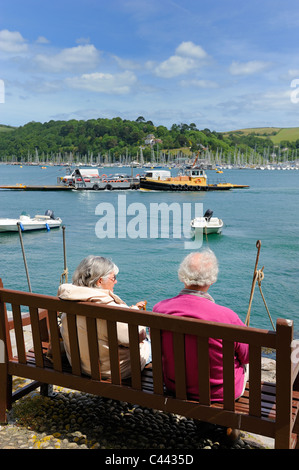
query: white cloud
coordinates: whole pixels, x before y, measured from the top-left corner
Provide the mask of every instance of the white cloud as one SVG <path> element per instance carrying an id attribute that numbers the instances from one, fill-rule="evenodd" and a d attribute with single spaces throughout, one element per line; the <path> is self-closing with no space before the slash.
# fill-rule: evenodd
<path id="1" fill-rule="evenodd" d="M 267 109 L 273 108 L 278 109 L 288 108 L 292 107 L 291 95 L 293 90 L 294 89 L 289 89 L 285 90 L 272 90 L 268 91 L 262 95 L 261 96 L 260 100 L 256 101 L 260 102 L 262 107 L 267 106 Z"/>
<path id="2" fill-rule="evenodd" d="M 180 82 L 181 86 L 186 87 L 190 87 L 209 88 L 218 88 L 219 86 L 217 82 L 211 80 L 207 80 L 194 79 L 190 80 L 183 80 Z"/>
<path id="3" fill-rule="evenodd" d="M 218 107 L 223 109 L 226 113 L 235 115 L 244 113 L 250 115 L 257 115 L 267 109 L 267 113 L 272 112 L 289 112 L 294 109 L 294 105 L 291 100 L 292 89 L 288 90 L 274 89 L 260 93 L 249 93 L 237 96 L 231 96 L 230 99 L 224 101 L 218 104 Z"/>
<path id="4" fill-rule="evenodd" d="M 78 44 L 83 45 L 90 44 L 90 38 L 88 37 L 81 37 L 77 39 L 76 42 Z"/>
<path id="5" fill-rule="evenodd" d="M 130 93 L 132 89 L 132 86 L 136 84 L 137 80 L 135 73 L 128 71 L 122 73 L 113 75 L 109 73 L 98 73 L 84 74 L 78 77 L 71 78 L 67 78 L 65 82 L 68 86 L 73 88 L 82 89 L 99 93 L 112 94 L 116 94 L 121 95 Z"/>
<path id="6" fill-rule="evenodd" d="M 167 78 L 171 78 L 188 72 L 196 67 L 196 62 L 194 59 L 186 57 L 182 57 L 174 55 L 156 67 L 155 72 L 160 77 Z"/>
<path id="7" fill-rule="evenodd" d="M 67 71 L 80 71 L 96 67 L 99 61 L 100 53 L 93 45 L 80 45 L 75 47 L 63 49 L 60 53 L 51 56 L 44 54 L 38 54 L 35 58 L 35 63 L 43 70 L 56 73 Z"/>
<path id="8" fill-rule="evenodd" d="M 36 41 L 37 44 L 48 44 L 51 42 L 48 39 L 43 36 L 39 36 Z"/>
<path id="9" fill-rule="evenodd" d="M 183 42 L 177 47 L 176 51 L 176 55 L 184 57 L 191 57 L 195 59 L 202 59 L 207 57 L 207 54 L 201 46 L 197 45 L 190 41 L 185 41 L 187 42 Z"/>
<path id="10" fill-rule="evenodd" d="M 288 78 L 298 78 L 299 76 L 299 69 L 290 69 L 288 72 Z"/>
<path id="11" fill-rule="evenodd" d="M 144 68 L 149 71 L 155 70 L 154 69 L 156 66 L 156 62 L 152 60 L 147 60 L 144 65 Z"/>
<path id="12" fill-rule="evenodd" d="M 27 49 L 27 45 L 25 40 L 22 35 L 18 32 L 17 31 L 13 32 L 6 29 L 7 30 L 1 30 L 0 33 L 0 50 L 4 52 L 14 53 L 18 53 L 25 52 Z"/>
<path id="13" fill-rule="evenodd" d="M 202 48 L 202 47 L 194 44 L 193 42 L 182 42 L 176 49 L 175 54 L 168 59 L 164 61 L 155 68 L 155 72 L 157 76 L 164 78 L 170 78 L 185 74 L 194 69 L 198 68 L 201 64 L 202 59 L 206 58 L 207 56 L 206 52 Z"/>
<path id="14" fill-rule="evenodd" d="M 135 61 L 128 59 L 124 59 L 114 55 L 113 57 L 115 61 L 116 61 L 120 68 L 124 69 L 128 70 L 126 69 L 136 70 L 141 68 L 141 65 Z"/>
<path id="15" fill-rule="evenodd" d="M 233 61 L 229 69 L 230 73 L 233 75 L 249 75 L 261 72 L 267 68 L 271 65 L 267 62 L 259 61 L 250 61 L 241 63 L 239 62 Z"/>
<path id="16" fill-rule="evenodd" d="M 63 88 L 63 82 L 60 80 L 45 81 L 39 80 L 32 80 L 31 82 L 26 84 L 25 86 L 26 90 L 29 90 L 35 94 L 37 93 L 44 94 L 56 93 L 62 90 Z"/>

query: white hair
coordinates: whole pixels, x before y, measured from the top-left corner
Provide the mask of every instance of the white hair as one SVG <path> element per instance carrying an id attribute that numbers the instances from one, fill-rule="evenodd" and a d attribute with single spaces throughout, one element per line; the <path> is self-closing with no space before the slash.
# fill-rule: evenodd
<path id="1" fill-rule="evenodd" d="M 73 284 L 78 286 L 97 287 L 96 284 L 99 278 L 107 278 L 112 272 L 116 275 L 119 271 L 118 267 L 109 259 L 100 256 L 96 256 L 90 255 L 81 261 L 74 273 L 72 280 Z"/>
<path id="2" fill-rule="evenodd" d="M 182 262 L 179 268 L 178 273 L 179 280 L 187 286 L 195 285 L 200 286 L 209 286 L 217 281 L 218 271 L 218 262 L 216 257 L 214 253 L 209 249 L 199 252 L 193 252 L 186 256 Z"/>

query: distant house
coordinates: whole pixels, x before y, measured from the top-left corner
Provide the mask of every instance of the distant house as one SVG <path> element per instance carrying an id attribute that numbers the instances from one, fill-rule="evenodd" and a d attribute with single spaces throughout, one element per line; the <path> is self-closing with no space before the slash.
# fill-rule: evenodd
<path id="1" fill-rule="evenodd" d="M 152 146 L 157 143 L 161 143 L 162 145 L 162 140 L 160 139 L 156 139 L 154 135 L 153 134 L 149 134 L 149 136 L 148 134 L 145 140 L 145 145 L 148 145 Z"/>

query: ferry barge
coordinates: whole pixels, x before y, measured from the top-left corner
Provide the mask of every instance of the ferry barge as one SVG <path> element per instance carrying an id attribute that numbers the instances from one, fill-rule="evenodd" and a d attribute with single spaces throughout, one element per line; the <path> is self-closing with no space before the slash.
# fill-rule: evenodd
<path id="1" fill-rule="evenodd" d="M 66 176 L 57 181 L 58 182 L 73 189 L 80 190 L 98 190 L 129 189 L 139 189 L 139 178 L 131 176 L 124 174 L 118 174 L 108 175 L 104 174 L 100 175 L 98 174 L 98 170 L 93 170 L 90 174 L 88 171 L 90 170 L 84 170 L 76 168 L 70 176 Z"/>

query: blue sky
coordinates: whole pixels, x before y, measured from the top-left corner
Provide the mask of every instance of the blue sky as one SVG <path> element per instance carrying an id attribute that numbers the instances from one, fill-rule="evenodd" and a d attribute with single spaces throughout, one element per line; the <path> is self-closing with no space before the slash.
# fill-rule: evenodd
<path id="1" fill-rule="evenodd" d="M 23 125 L 30 121 L 39 121 L 120 117 L 124 119 L 134 120 L 141 116 L 157 125 L 164 125 L 169 128 L 174 123 L 195 123 L 199 129 L 208 128 L 212 130 L 221 131 L 250 127 L 299 127 L 299 20 L 299 4 L 297 0 L 251 0 L 247 2 L 238 0 L 52 0 L 2 0 L 0 16 L 0 118 L 0 123 L 15 126 Z"/>

